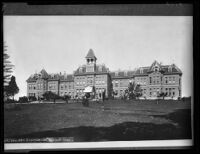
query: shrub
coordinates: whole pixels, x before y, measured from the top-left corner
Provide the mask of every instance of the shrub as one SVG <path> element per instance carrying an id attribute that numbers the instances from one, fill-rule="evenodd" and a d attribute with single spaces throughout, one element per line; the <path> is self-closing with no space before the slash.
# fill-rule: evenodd
<path id="1" fill-rule="evenodd" d="M 8 98 L 5 102 L 6 103 L 18 103 L 18 101 Z"/>
<path id="2" fill-rule="evenodd" d="M 29 96 L 28 99 L 30 101 L 36 101 L 38 99 L 34 96 Z"/>
<path id="3" fill-rule="evenodd" d="M 24 96 L 23 97 L 19 97 L 19 103 L 27 103 L 28 101 L 28 97 Z"/>

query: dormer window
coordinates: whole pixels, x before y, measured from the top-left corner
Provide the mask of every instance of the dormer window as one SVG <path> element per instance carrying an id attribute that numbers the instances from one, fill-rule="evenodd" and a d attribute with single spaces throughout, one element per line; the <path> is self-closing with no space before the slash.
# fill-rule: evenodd
<path id="1" fill-rule="evenodd" d="M 154 69 L 155 72 L 158 72 L 159 70 L 158 66 L 155 66 Z"/>
<path id="2" fill-rule="evenodd" d="M 124 76 L 127 76 L 127 71 L 125 71 L 124 74 Z"/>
<path id="3" fill-rule="evenodd" d="M 143 74 L 143 68 L 140 68 L 140 74 Z"/>
<path id="4" fill-rule="evenodd" d="M 99 70 L 98 68 L 99 72 L 102 72 L 102 66 L 99 66 Z"/>
<path id="5" fill-rule="evenodd" d="M 81 72 L 82 74 L 83 69 L 81 66 L 79 69 L 80 74 Z"/>
<path id="6" fill-rule="evenodd" d="M 170 65 L 168 68 L 168 72 L 172 72 L 172 67 Z"/>

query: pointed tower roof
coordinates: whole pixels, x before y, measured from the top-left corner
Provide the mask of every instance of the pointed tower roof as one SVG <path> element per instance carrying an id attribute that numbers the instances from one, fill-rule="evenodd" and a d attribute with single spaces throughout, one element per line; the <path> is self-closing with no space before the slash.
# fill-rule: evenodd
<path id="1" fill-rule="evenodd" d="M 42 78 L 48 78 L 48 74 L 45 69 L 42 69 L 40 72 L 42 76 Z"/>
<path id="2" fill-rule="evenodd" d="M 93 58 L 97 59 L 95 55 L 93 50 L 91 49 L 90 49 L 87 54 L 85 58 Z"/>

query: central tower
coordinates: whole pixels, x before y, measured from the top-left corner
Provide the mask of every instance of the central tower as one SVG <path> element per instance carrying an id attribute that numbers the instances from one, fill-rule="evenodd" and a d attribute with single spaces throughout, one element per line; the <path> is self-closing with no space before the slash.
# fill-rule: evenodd
<path id="1" fill-rule="evenodd" d="M 86 58 L 85 56 L 86 60 L 86 72 L 92 72 L 90 73 L 95 72 L 96 68 L 96 61 L 97 59 L 95 55 L 94 54 L 93 50 L 91 48 L 88 52 Z"/>

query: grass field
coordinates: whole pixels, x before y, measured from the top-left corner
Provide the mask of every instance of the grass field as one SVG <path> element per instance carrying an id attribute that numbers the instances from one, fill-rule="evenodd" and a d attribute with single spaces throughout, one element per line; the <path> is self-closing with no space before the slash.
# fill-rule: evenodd
<path id="1" fill-rule="evenodd" d="M 118 136 L 120 133 L 125 134 L 124 140 L 140 139 L 149 139 L 148 137 L 157 139 L 158 138 L 162 139 L 162 133 L 164 138 L 168 130 L 168 137 L 182 138 L 190 138 L 192 134 L 188 133 L 189 129 L 184 137 L 184 127 L 190 128 L 191 123 L 190 114 L 191 104 L 190 102 L 161 100 L 157 104 L 157 101 L 132 101 L 112 100 L 108 100 L 103 103 L 90 102 L 89 107 L 85 107 L 80 103 L 74 103 L 68 104 L 64 103 L 54 104 L 18 104 L 13 107 L 9 107 L 9 104 L 5 104 L 4 119 L 4 138 L 29 137 L 38 137 L 45 136 L 43 137 L 60 136 L 71 136 L 76 137 L 76 141 L 83 141 L 116 140 L 119 138 L 114 138 L 111 136 L 114 131 L 119 129 Z M 93 131 L 93 135 L 88 140 L 87 136 L 90 136 Z M 134 136 L 135 133 L 135 137 L 130 138 L 130 133 Z M 86 132 L 91 132 L 90 135 L 86 135 Z M 138 130 L 142 135 L 138 135 Z M 158 134 L 158 129 L 161 134 Z M 123 140 L 123 137 L 119 139 Z"/>

